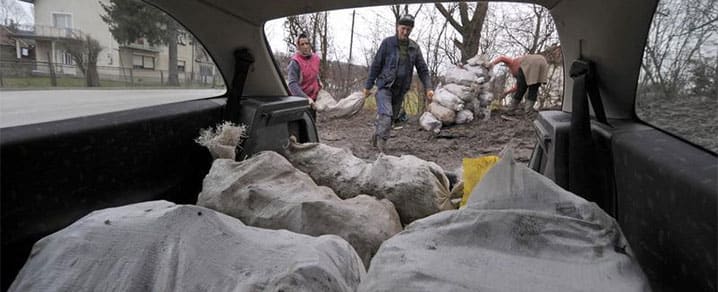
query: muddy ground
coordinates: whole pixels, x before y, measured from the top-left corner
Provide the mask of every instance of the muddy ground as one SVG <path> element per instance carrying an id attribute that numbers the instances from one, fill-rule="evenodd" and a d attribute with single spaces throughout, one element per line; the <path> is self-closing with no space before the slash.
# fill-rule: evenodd
<path id="1" fill-rule="evenodd" d="M 498 154 L 505 146 L 510 145 L 514 151 L 514 157 L 517 161 L 525 163 L 529 160 L 535 144 L 535 136 L 532 124 L 536 114 L 512 113 L 500 110 L 492 112 L 491 117 L 488 121 L 475 120 L 467 124 L 444 127 L 439 135 L 423 130 L 418 123 L 418 116 L 411 117 L 400 129 L 392 130 L 392 137 L 387 144 L 387 151 L 389 155 L 413 155 L 425 160 L 432 161 L 438 164 L 448 171 L 456 171 L 461 167 L 463 158 L 478 157 L 483 155 Z M 348 119 L 337 119 L 333 120 L 322 117 L 318 112 L 317 127 L 321 142 L 332 146 L 350 149 L 356 157 L 372 160 L 377 157 L 377 150 L 371 146 L 369 141 L 374 129 L 375 110 L 365 108 L 355 116 Z"/>

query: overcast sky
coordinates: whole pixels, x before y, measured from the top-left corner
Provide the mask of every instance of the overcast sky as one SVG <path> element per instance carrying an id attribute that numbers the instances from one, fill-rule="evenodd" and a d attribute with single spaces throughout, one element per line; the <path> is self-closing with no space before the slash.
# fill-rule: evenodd
<path id="1" fill-rule="evenodd" d="M 352 11 L 356 11 L 355 21 L 353 49 L 352 55 L 353 63 L 365 65 L 363 54 L 365 50 L 370 50 L 372 45 L 371 40 L 377 38 L 380 40 L 393 34 L 394 26 L 393 14 L 388 6 L 381 7 L 376 7 L 352 9 L 336 10 L 328 12 L 328 22 L 330 38 L 332 38 L 333 50 L 328 50 L 337 55 L 328 58 L 347 61 L 349 56 L 349 50 L 351 39 Z M 289 32 L 284 27 L 285 17 L 268 22 L 265 26 L 265 32 L 271 47 L 274 52 L 288 52 L 287 46 L 284 40 Z M 417 24 L 421 23 L 421 19 L 417 19 Z"/>
<path id="2" fill-rule="evenodd" d="M 351 32 L 352 11 L 356 11 L 355 26 L 352 59 L 353 64 L 366 65 L 367 61 L 365 56 L 373 53 L 381 40 L 394 34 L 394 16 L 389 6 L 375 6 L 377 7 L 337 10 L 328 12 L 329 26 L 329 33 L 333 47 L 329 52 L 328 60 L 348 61 Z M 417 15 L 415 28 L 410 37 L 418 42 L 424 48 L 424 38 L 421 34 L 426 34 L 430 21 L 430 15 L 433 15 L 437 23 L 436 30 L 440 27 L 444 20 L 432 3 L 426 3 L 422 5 L 418 4 L 409 5 L 409 12 L 413 14 L 421 7 L 421 12 Z M 288 32 L 283 26 L 285 17 L 268 22 L 265 27 L 265 32 L 273 52 L 290 52 L 284 40 Z M 501 19 L 503 15 L 514 14 L 528 15 L 532 14 L 530 4 L 522 3 L 500 2 L 502 3 L 491 3 L 489 8 L 495 19 Z M 513 54 L 518 48 L 503 48 L 498 52 L 487 52 L 494 54 Z M 448 26 L 446 33 L 452 38 L 461 38 L 452 27 Z"/>

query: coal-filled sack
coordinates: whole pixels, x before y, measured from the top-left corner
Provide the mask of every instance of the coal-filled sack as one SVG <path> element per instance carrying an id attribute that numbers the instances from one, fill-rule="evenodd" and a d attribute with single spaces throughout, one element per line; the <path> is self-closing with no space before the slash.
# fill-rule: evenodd
<path id="1" fill-rule="evenodd" d="M 316 236 L 326 234 L 335 234 L 347 240 L 356 250 L 366 266 L 381 243 L 402 229 L 397 212 L 390 201 L 360 194 L 342 201 L 330 188 L 319 186 L 306 174 L 295 168 L 282 156 L 273 151 L 261 152 L 246 160 L 238 162 L 230 160 L 215 160 L 208 174 L 203 181 L 203 188 L 199 195 L 197 204 L 237 218 L 248 225 L 273 229 L 285 229 L 304 234 Z"/>
<path id="2" fill-rule="evenodd" d="M 465 109 L 456 113 L 456 124 L 464 124 L 473 121 L 474 117 L 474 115 L 472 111 L 467 109 Z"/>
<path id="3" fill-rule="evenodd" d="M 466 208 L 454 211 L 443 212 L 415 222 L 384 243 L 373 259 L 366 278 L 361 282 L 359 291 L 646 291 L 650 289 L 646 279 L 616 221 L 594 204 L 564 190 L 545 177 L 521 165 L 514 163 L 509 154 L 490 170 L 473 191 Z"/>
<path id="4" fill-rule="evenodd" d="M 317 100 L 314 105 L 314 109 L 322 116 L 325 116 L 331 118 L 348 118 L 354 116 L 364 107 L 365 97 L 362 92 L 355 92 L 337 102 L 328 92 L 321 90 L 317 96 Z"/>
<path id="5" fill-rule="evenodd" d="M 431 102 L 427 107 L 427 111 L 431 113 L 435 117 L 439 120 L 445 125 L 449 125 L 454 123 L 456 118 L 456 112 L 439 104 L 436 102 Z"/>
<path id="6" fill-rule="evenodd" d="M 478 88 L 474 88 L 467 86 L 449 83 L 450 84 L 441 85 L 442 88 L 452 93 L 465 102 L 468 102 L 475 98 L 478 92 Z"/>
<path id="7" fill-rule="evenodd" d="M 438 88 L 432 99 L 437 102 L 441 105 L 445 107 L 454 111 L 460 111 L 464 109 L 464 101 L 456 95 L 450 91 L 446 89 L 442 88 Z"/>
<path id="8" fill-rule="evenodd" d="M 165 201 L 152 201 L 92 212 L 69 226 L 40 240 L 34 245 L 32 253 L 10 288 L 10 291 L 312 291 L 354 291 L 365 274 L 360 258 L 346 241 L 334 235 L 314 237 L 282 230 L 270 230 L 246 226 L 239 220 L 203 207 L 176 204 Z"/>
<path id="9" fill-rule="evenodd" d="M 470 86 L 475 84 L 477 76 L 472 72 L 463 68 L 457 66 L 453 67 L 446 71 L 444 77 L 447 83 L 451 83 L 460 85 L 465 86 Z"/>
<path id="10" fill-rule="evenodd" d="M 410 155 L 404 155 L 400 157 L 385 155 L 379 155 L 375 161 L 368 163 L 353 155 L 350 150 L 333 147 L 319 143 L 308 143 L 302 144 L 290 142 L 286 152 L 287 157 L 295 167 L 307 173 L 320 185 L 330 187 L 340 198 L 351 198 L 360 194 L 367 194 L 380 199 L 385 198 L 394 203 L 403 224 L 407 224 L 417 219 L 425 217 L 443 210 L 455 209 L 450 201 L 449 181 L 441 167 L 432 162 L 425 161 Z"/>
<path id="11" fill-rule="evenodd" d="M 421 116 L 419 120 L 419 123 L 423 129 L 436 133 L 439 133 L 442 125 L 442 122 L 437 119 L 434 115 L 429 112 L 424 112 Z"/>

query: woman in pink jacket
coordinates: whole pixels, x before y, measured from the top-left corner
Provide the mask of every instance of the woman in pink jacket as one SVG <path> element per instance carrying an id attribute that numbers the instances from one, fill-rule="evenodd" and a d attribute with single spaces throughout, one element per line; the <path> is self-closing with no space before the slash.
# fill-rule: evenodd
<path id="1" fill-rule="evenodd" d="M 313 51 L 308 37 L 303 33 L 298 36 L 296 41 L 297 51 L 291 58 L 287 70 L 287 82 L 290 93 L 294 96 L 307 97 L 310 104 L 314 103 L 322 86 L 319 78 L 320 68 L 320 58 Z M 312 116 L 315 117 L 317 115 L 312 110 Z"/>

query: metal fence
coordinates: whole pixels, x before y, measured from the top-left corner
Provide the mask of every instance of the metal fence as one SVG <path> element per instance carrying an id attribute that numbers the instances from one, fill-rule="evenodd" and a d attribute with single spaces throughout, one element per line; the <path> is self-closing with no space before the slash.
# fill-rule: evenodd
<path id="1" fill-rule="evenodd" d="M 85 75 L 78 66 L 55 63 L 19 60 L 21 61 L 0 61 L 0 87 L 10 88 L 17 87 L 45 87 L 49 86 L 72 87 L 85 86 Z M 165 70 L 157 70 L 127 67 L 98 66 L 97 71 L 101 87 L 164 87 L 169 86 L 169 73 Z M 178 71 L 179 87 L 204 88 L 224 88 L 224 81 L 213 64 L 203 64 L 200 70 L 194 72 Z"/>

